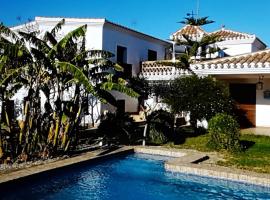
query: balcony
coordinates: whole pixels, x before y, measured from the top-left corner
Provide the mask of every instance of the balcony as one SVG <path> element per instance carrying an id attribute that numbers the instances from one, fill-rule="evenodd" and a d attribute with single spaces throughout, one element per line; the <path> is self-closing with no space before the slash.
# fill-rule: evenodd
<path id="1" fill-rule="evenodd" d="M 190 73 L 189 71 L 175 67 L 173 66 L 180 61 L 165 60 L 162 60 L 158 61 L 147 61 L 142 63 L 142 66 L 141 75 L 146 78 L 146 79 L 151 81 L 164 80 L 171 80 L 182 75 L 189 75 Z"/>

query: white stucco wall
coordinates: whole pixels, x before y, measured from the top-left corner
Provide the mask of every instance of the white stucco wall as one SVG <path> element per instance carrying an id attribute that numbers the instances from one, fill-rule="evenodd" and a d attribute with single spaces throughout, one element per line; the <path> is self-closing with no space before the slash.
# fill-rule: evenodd
<path id="1" fill-rule="evenodd" d="M 98 50 L 102 50 L 102 39 L 104 19 L 83 20 L 75 19 L 66 19 L 65 25 L 62 28 L 57 34 L 57 38 L 60 39 L 64 36 L 69 32 L 72 31 L 80 26 L 87 24 L 86 41 L 86 48 L 90 50 L 93 49 Z M 34 22 L 31 22 L 31 24 L 22 25 L 11 28 L 16 31 L 16 30 L 21 31 L 21 30 L 26 31 L 30 28 L 34 28 L 40 30 L 40 37 L 43 37 L 46 31 L 50 31 L 62 18 L 50 18 L 36 17 Z M 101 108 L 101 104 L 98 100 L 95 104 L 95 107 L 91 108 L 89 104 L 89 112 L 93 114 L 94 119 L 96 122 L 99 120 Z M 27 89 L 21 88 L 11 99 L 18 102 L 22 105 L 24 96 L 27 96 Z M 73 96 L 73 89 L 69 92 L 64 92 L 64 100 L 70 100 Z M 92 120 L 90 115 L 83 116 L 82 123 L 86 123 L 91 124 Z M 43 93 L 40 94 L 41 100 L 41 107 L 43 113 L 44 111 L 44 104 L 46 99 Z M 23 118 L 20 112 L 18 117 L 17 115 L 17 119 Z M 52 102 L 56 99 L 51 99 Z"/>
<path id="2" fill-rule="evenodd" d="M 217 43 L 217 46 L 222 49 L 224 49 L 224 52 L 229 55 L 232 56 L 233 56 L 246 53 L 251 53 L 252 51 L 252 43 L 251 43 L 248 41 L 242 42 L 236 41 L 223 41 L 225 42 L 221 42 Z"/>
<path id="3" fill-rule="evenodd" d="M 220 42 L 216 43 L 216 44 L 219 48 L 224 49 L 224 52 L 230 56 L 233 56 L 248 53 L 254 52 L 265 49 L 265 45 L 254 36 L 254 37 L 246 39 L 235 39 L 227 40 Z"/>
<path id="4" fill-rule="evenodd" d="M 117 100 L 125 100 L 125 111 L 133 113 L 138 111 L 138 100 L 137 98 L 133 98 L 126 95 L 122 93 L 116 91 L 112 91 L 111 94 L 116 97 L 114 98 Z M 113 106 L 109 104 L 102 104 L 101 108 L 101 112 L 107 111 L 111 112 L 115 112 L 116 110 L 117 109 Z"/>
<path id="5" fill-rule="evenodd" d="M 117 46 L 119 45 L 127 48 L 127 64 L 132 64 L 132 75 L 138 75 L 140 68 L 140 62 L 148 60 L 148 50 L 152 50 L 157 52 L 157 59 L 159 60 L 164 59 L 165 55 L 165 45 L 160 43 L 156 40 L 148 38 L 148 39 L 141 35 L 119 27 L 114 26 L 106 22 L 103 29 L 103 49 L 111 52 L 115 54 L 115 58 L 116 60 Z"/>
<path id="6" fill-rule="evenodd" d="M 159 60 L 164 59 L 165 55 L 165 48 L 170 44 L 165 42 L 126 28 L 108 22 L 104 19 L 65 18 L 65 24 L 62 28 L 57 34 L 59 39 L 64 36 L 69 32 L 83 25 L 87 24 L 86 41 L 86 48 L 90 50 L 104 50 L 109 51 L 116 55 L 117 45 L 123 46 L 127 48 L 127 63 L 132 65 L 132 72 L 133 76 L 137 75 L 140 71 L 140 62 L 148 60 L 148 50 L 152 50 L 157 52 L 157 59 Z M 25 29 L 28 25 L 28 28 L 32 28 L 34 30 L 40 30 L 40 37 L 43 37 L 46 31 L 50 31 L 62 18 L 40 17 L 36 17 L 34 22 L 31 22 L 26 25 L 22 25 L 14 27 L 13 26 L 13 30 L 20 30 Z M 112 92 L 116 97 L 117 100 L 125 100 L 125 108 L 127 112 L 138 112 L 138 100 L 127 96 L 118 92 Z M 98 117 L 101 111 L 101 106 L 99 103 L 94 110 L 96 116 Z M 18 93 L 14 98 L 22 99 L 23 97 L 22 93 Z M 44 104 L 44 98 L 41 94 L 42 99 L 41 100 L 42 104 Z M 111 106 L 109 110 L 114 110 Z M 86 121 L 89 120 L 87 116 Z M 114 60 L 117 58 L 115 56 Z"/>
<path id="7" fill-rule="evenodd" d="M 257 90 L 256 95 L 256 126 L 261 127 L 270 127 L 270 99 L 265 99 L 264 96 L 263 92 L 266 90 L 270 90 L 270 79 L 265 79 L 264 82 L 264 89 L 262 90 Z"/>
<path id="8" fill-rule="evenodd" d="M 257 51 L 266 49 L 266 44 L 265 44 L 261 41 L 258 39 L 256 39 L 253 44 L 252 47 L 252 52 L 256 52 Z"/>
<path id="9" fill-rule="evenodd" d="M 270 127 L 270 99 L 265 99 L 264 96 L 263 92 L 266 90 L 270 90 L 270 77 L 266 78 L 265 77 L 263 81 L 264 85 L 263 90 L 256 90 L 256 126 L 259 127 Z M 252 77 L 248 78 L 248 76 L 248 75 L 242 75 L 242 78 L 228 79 L 221 79 L 229 83 L 246 83 L 246 84 L 250 83 L 254 84 L 258 82 L 258 79 L 254 77 Z M 246 76 L 247 78 L 243 78 L 243 76 Z"/>
<path id="10" fill-rule="evenodd" d="M 87 49 L 92 50 L 90 49 L 101 50 L 102 48 L 102 36 L 104 20 L 100 19 L 99 21 L 95 21 L 95 20 L 91 22 L 82 20 L 83 21 L 79 21 L 78 19 L 71 20 L 73 19 L 66 19 L 65 25 L 62 28 L 58 33 L 59 37 L 64 36 L 71 31 L 75 30 L 77 28 L 86 24 L 87 24 L 86 41 L 86 45 Z M 42 33 L 45 33 L 46 31 L 50 31 L 61 19 L 61 18 L 50 21 L 50 18 L 36 18 L 36 21 Z"/>
<path id="11" fill-rule="evenodd" d="M 152 50 L 157 52 L 157 59 L 159 60 L 164 59 L 165 55 L 165 49 L 168 44 L 143 36 L 140 34 L 124 29 L 120 27 L 117 27 L 109 23 L 105 23 L 103 30 L 103 48 L 101 49 L 112 52 L 115 56 L 112 61 L 116 61 L 117 53 L 117 46 L 122 46 L 127 48 L 127 64 L 132 64 L 132 75 L 135 76 L 140 72 L 140 62 L 148 60 L 148 50 Z M 125 100 L 125 112 L 138 112 L 138 100 L 127 96 L 118 92 L 111 92 L 116 98 L 118 100 Z M 105 110 L 107 109 L 113 111 L 114 109 L 110 106 L 105 105 L 101 108 Z"/>

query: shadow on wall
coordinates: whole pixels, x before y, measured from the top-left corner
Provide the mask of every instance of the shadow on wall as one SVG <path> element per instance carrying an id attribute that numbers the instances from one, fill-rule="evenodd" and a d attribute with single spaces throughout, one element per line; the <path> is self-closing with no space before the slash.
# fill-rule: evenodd
<path id="1" fill-rule="evenodd" d="M 239 124 L 241 129 L 246 128 L 248 128 L 255 127 L 254 121 L 253 123 L 250 119 L 250 115 L 249 117 L 247 112 L 248 111 L 246 111 L 242 109 L 235 109 L 234 114 L 235 112 L 236 118 Z M 256 119 L 252 120 L 255 121 L 255 120 Z"/>

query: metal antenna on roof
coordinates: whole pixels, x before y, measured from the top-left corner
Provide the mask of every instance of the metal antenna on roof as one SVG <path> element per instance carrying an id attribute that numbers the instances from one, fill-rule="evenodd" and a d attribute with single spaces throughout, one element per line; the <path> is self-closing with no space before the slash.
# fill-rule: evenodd
<path id="1" fill-rule="evenodd" d="M 196 13 L 193 12 L 193 9 L 191 13 L 187 13 L 187 16 L 191 16 L 193 18 L 198 19 L 199 18 L 199 14 L 200 0 L 197 0 L 197 2 Z"/>
<path id="2" fill-rule="evenodd" d="M 200 0 L 197 0 L 197 10 L 196 17 L 198 20 L 199 16 L 199 10 L 200 4 Z"/>
<path id="3" fill-rule="evenodd" d="M 196 14 L 195 15 L 192 9 L 191 13 L 187 13 L 187 16 L 191 16 L 193 19 L 194 17 Z"/>

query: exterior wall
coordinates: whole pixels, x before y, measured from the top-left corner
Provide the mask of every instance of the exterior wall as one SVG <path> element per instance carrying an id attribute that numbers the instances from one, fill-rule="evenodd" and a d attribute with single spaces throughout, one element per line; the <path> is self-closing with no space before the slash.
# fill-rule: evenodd
<path id="1" fill-rule="evenodd" d="M 165 58 L 165 45 L 169 45 L 164 42 L 161 43 L 161 41 L 148 39 L 138 34 L 110 24 L 106 22 L 103 29 L 103 49 L 111 52 L 115 54 L 114 61 L 116 60 L 117 45 L 119 45 L 127 48 L 127 64 L 132 64 L 132 72 L 133 76 L 137 75 L 140 71 L 140 62 L 147 61 L 148 57 L 148 50 L 152 50 L 157 52 L 157 60 L 161 60 Z"/>
<path id="2" fill-rule="evenodd" d="M 65 35 L 69 32 L 83 25 L 87 24 L 86 41 L 86 45 L 87 49 L 92 50 L 90 49 L 101 50 L 102 48 L 102 41 L 103 27 L 103 23 L 97 22 L 90 23 L 76 22 L 72 22 L 66 21 L 65 25 L 64 25 L 59 33 L 60 37 Z M 49 22 L 51 23 L 41 21 L 37 21 L 38 25 L 39 23 L 39 28 L 42 32 L 43 33 L 52 29 L 57 23 L 58 22 Z"/>
<path id="3" fill-rule="evenodd" d="M 88 21 L 83 22 L 79 22 L 75 20 L 75 21 L 66 20 L 66 23 L 58 33 L 59 37 L 58 39 L 61 39 L 61 37 L 66 35 L 69 32 L 87 23 L 86 42 L 86 48 L 90 50 L 93 49 L 98 50 L 102 50 L 102 42 L 103 28 L 104 20 L 99 21 L 87 22 Z M 37 17 L 34 23 L 32 22 L 30 26 L 39 30 L 40 30 L 40 37 L 43 37 L 46 31 L 50 31 L 62 18 L 56 19 L 58 20 L 47 18 L 41 18 Z M 89 101 L 89 113 L 92 113 L 94 119 L 97 123 L 99 120 L 101 108 L 101 104 L 99 101 L 95 101 L 95 106 L 92 108 L 90 103 L 94 103 Z M 27 89 L 23 88 L 16 93 L 11 99 L 22 106 L 24 97 L 27 96 Z M 64 100 L 71 100 L 74 90 L 72 89 L 68 92 L 64 92 Z M 82 118 L 82 123 L 92 124 L 91 115 L 87 115 Z M 40 94 L 41 100 L 41 107 L 43 113 L 44 111 L 45 97 L 43 93 Z M 28 27 L 22 24 L 21 26 L 13 27 L 13 30 L 24 30 Z M 22 113 L 20 112 L 16 119 L 22 119 Z"/>
<path id="4" fill-rule="evenodd" d="M 256 52 L 257 51 L 266 49 L 266 45 L 263 43 L 258 39 L 256 39 L 253 44 L 252 48 L 252 52 Z"/>
<path id="5" fill-rule="evenodd" d="M 263 80 L 264 86 L 263 90 L 256 90 L 256 126 L 259 127 L 270 127 L 270 99 L 265 99 L 264 96 L 263 92 L 266 90 L 270 90 L 270 78 L 266 78 Z M 246 78 L 244 79 L 240 77 L 241 78 L 229 79 L 220 79 L 229 83 L 257 83 L 258 81 L 259 80 L 254 77 Z M 218 76 L 217 79 L 219 79 Z"/>
<path id="6" fill-rule="evenodd" d="M 216 43 L 219 48 L 224 49 L 224 52 L 230 56 L 233 56 L 248 53 L 255 52 L 260 50 L 264 50 L 266 48 L 265 44 L 264 44 L 256 38 L 255 37 L 253 38 L 237 40 L 236 39 L 232 40 L 228 40 Z"/>
<path id="7" fill-rule="evenodd" d="M 138 112 L 138 100 L 137 98 L 133 98 L 121 93 L 116 91 L 112 91 L 111 93 L 116 99 L 117 100 L 125 100 L 125 111 L 128 112 L 133 113 Z M 111 112 L 115 112 L 116 110 L 117 109 L 113 106 L 109 104 L 102 104 L 101 108 L 101 112 L 107 111 Z"/>
<path id="8" fill-rule="evenodd" d="M 103 32 L 103 28 L 102 30 L 103 25 L 99 24 L 93 24 L 89 25 L 89 23 L 87 27 L 86 38 L 86 46 L 88 49 L 95 50 L 102 50 L 102 45 L 103 41 L 102 38 Z"/>
<path id="9" fill-rule="evenodd" d="M 61 30 L 57 33 L 58 39 L 62 39 L 60 38 L 65 35 L 69 32 L 83 25 L 87 24 L 86 41 L 86 45 L 89 50 L 91 49 L 100 50 L 102 49 L 102 45 L 103 25 L 105 21 L 105 19 L 79 19 L 67 18 L 64 25 Z M 25 31 L 29 30 L 36 29 L 40 31 L 40 38 L 41 36 L 42 38 L 46 31 L 50 31 L 62 18 L 52 18 L 40 17 L 36 17 L 34 22 L 30 22 L 30 23 L 24 25 L 20 25 L 12 28 L 12 30 L 21 30 Z"/>
<path id="10" fill-rule="evenodd" d="M 112 61 L 116 61 L 117 53 L 117 45 L 122 46 L 127 48 L 127 64 L 132 64 L 132 75 L 135 76 L 140 72 L 140 62 L 148 60 L 148 50 L 152 50 L 157 52 L 157 59 L 160 60 L 165 58 L 165 49 L 168 43 L 163 42 L 156 40 L 144 37 L 139 34 L 130 31 L 116 26 L 109 23 L 105 23 L 103 30 L 103 45 L 102 49 L 108 51 L 112 52 L 115 56 Z M 138 100 L 127 96 L 118 92 L 111 92 L 116 98 L 118 100 L 125 100 L 125 112 L 138 112 Z M 114 111 L 114 107 L 107 105 L 103 105 L 102 110 Z"/>
<path id="11" fill-rule="evenodd" d="M 23 108 L 24 97 L 26 97 L 28 93 L 28 90 L 25 88 L 21 88 L 21 89 L 17 91 L 17 93 L 10 99 L 15 101 L 14 102 L 15 106 L 20 106 L 18 107 Z M 22 110 L 18 110 L 15 112 L 17 112 L 15 116 L 18 120 L 22 120 L 23 115 L 22 114 Z M 0 112 L 2 111 L 1 109 Z"/>
<path id="12" fill-rule="evenodd" d="M 117 45 L 123 46 L 127 48 L 127 64 L 132 64 L 132 73 L 135 77 L 140 71 L 140 65 L 141 61 L 146 61 L 148 58 L 148 50 L 152 50 L 157 52 L 157 59 L 160 60 L 165 58 L 165 48 L 170 45 L 168 43 L 151 37 L 108 22 L 104 19 L 87 19 L 65 18 L 65 24 L 58 33 L 60 39 L 69 32 L 87 23 L 86 42 L 86 47 L 90 50 L 106 50 L 116 55 Z M 13 27 L 13 30 L 23 30 L 31 28 L 31 29 L 40 30 L 40 37 L 43 37 L 46 31 L 50 31 L 62 18 L 36 17 L 34 22 L 31 22 L 27 25 L 22 25 Z M 118 92 L 113 92 L 111 93 L 119 100 L 125 99 L 125 112 L 138 112 L 138 100 L 127 96 Z M 98 104 L 97 107 L 93 109 L 97 120 L 101 112 L 100 108 L 112 111 L 116 109 L 111 106 Z M 22 93 L 18 93 L 14 98 L 23 99 Z M 41 93 L 41 102 L 44 106 L 44 98 Z M 70 99 L 70 95 L 66 93 L 66 99 Z M 86 123 L 90 120 L 89 116 L 86 117 Z M 115 61 L 116 57 L 112 60 Z"/>
<path id="13" fill-rule="evenodd" d="M 265 79 L 264 82 L 264 89 L 262 90 L 257 90 L 256 98 L 256 126 L 261 127 L 270 127 L 270 99 L 265 99 L 264 96 L 263 92 L 266 90 L 270 90 L 270 79 Z"/>
<path id="14" fill-rule="evenodd" d="M 246 53 L 251 53 L 252 51 L 252 41 L 247 40 L 240 42 L 242 41 L 235 41 L 231 40 L 233 41 L 225 41 L 217 43 L 217 46 L 222 49 L 224 49 L 224 52 L 229 55 L 232 56 L 233 56 Z"/>

